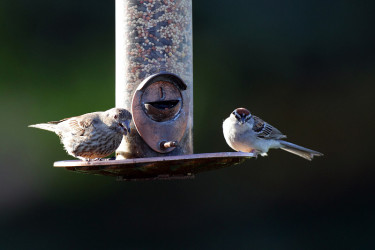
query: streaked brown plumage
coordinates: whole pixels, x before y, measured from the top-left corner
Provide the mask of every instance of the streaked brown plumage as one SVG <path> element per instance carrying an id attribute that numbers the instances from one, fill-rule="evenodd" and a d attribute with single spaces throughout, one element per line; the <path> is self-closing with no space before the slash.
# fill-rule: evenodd
<path id="1" fill-rule="evenodd" d="M 113 108 L 103 112 L 98 112 L 88 113 L 83 115 L 50 122 L 32 125 L 28 126 L 55 132 L 60 138 L 61 142 L 64 146 L 65 150 L 71 155 L 82 160 L 99 159 L 107 156 L 113 153 L 121 143 L 123 136 L 130 132 L 130 124 L 132 117 L 128 110 L 120 108 Z"/>

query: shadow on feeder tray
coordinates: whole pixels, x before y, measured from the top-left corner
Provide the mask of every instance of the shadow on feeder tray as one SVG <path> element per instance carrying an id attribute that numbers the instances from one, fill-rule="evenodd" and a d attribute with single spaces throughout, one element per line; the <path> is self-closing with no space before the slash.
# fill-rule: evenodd
<path id="1" fill-rule="evenodd" d="M 108 176 L 117 177 L 117 180 L 131 181 L 136 180 L 160 180 L 183 179 L 189 179 L 194 178 L 195 174 L 203 172 L 227 167 L 241 163 L 249 158 L 254 157 L 253 153 L 235 152 L 222 152 L 218 153 L 207 153 L 186 155 L 161 157 L 139 158 L 120 160 L 92 161 L 89 162 L 77 160 L 58 161 L 54 163 L 54 167 L 63 167 L 69 170 L 83 173 Z"/>

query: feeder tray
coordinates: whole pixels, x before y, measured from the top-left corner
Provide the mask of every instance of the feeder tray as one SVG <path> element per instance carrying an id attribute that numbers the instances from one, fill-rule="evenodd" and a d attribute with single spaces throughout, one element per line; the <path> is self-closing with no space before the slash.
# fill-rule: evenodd
<path id="1" fill-rule="evenodd" d="M 223 168 L 241 163 L 249 158 L 254 157 L 253 153 L 235 152 L 222 152 L 220 153 L 207 153 L 186 155 L 144 158 L 139 158 L 120 160 L 89 161 L 89 162 L 77 160 L 58 161 L 54 163 L 54 167 L 63 167 L 69 170 L 83 173 L 117 177 L 117 180 L 126 180 L 124 181 L 139 180 L 178 179 L 193 179 L 195 174 L 207 171 Z"/>

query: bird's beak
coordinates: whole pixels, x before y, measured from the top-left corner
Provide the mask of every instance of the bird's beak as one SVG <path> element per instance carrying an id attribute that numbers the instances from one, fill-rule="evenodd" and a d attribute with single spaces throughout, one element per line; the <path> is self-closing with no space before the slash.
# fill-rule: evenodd
<path id="1" fill-rule="evenodd" d="M 243 115 L 240 120 L 240 124 L 244 124 L 245 122 L 245 117 Z"/>
<path id="2" fill-rule="evenodd" d="M 130 121 L 125 121 L 127 122 L 121 122 L 120 125 L 123 129 L 124 131 L 124 133 L 126 136 L 129 132 L 129 135 L 131 131 L 130 126 Z"/>

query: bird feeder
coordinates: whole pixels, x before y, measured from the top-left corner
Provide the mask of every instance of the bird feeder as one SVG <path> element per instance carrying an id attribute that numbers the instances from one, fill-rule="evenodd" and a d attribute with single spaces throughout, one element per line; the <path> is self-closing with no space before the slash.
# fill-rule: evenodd
<path id="1" fill-rule="evenodd" d="M 234 152 L 203 154 L 193 154 L 192 130 L 193 126 L 193 83 L 192 50 L 192 0 L 116 0 L 116 107 L 124 108 L 132 112 L 133 120 L 131 127 L 131 133 L 125 137 L 116 153 L 116 160 L 96 162 L 68 161 L 55 162 L 55 166 L 86 173 L 115 176 L 122 180 L 179 178 L 183 177 L 190 178 L 196 173 L 240 163 L 247 158 L 252 157 L 252 153 L 240 153 Z"/>

